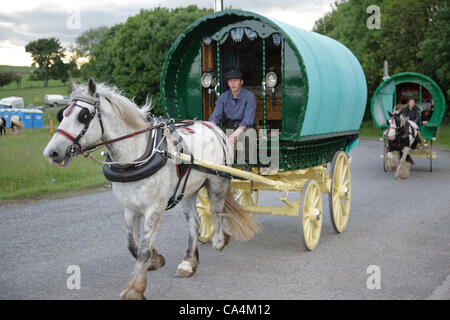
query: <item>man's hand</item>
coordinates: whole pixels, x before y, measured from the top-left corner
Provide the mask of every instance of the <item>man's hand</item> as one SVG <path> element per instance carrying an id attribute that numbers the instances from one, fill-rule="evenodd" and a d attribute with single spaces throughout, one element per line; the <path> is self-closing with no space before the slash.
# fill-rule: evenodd
<path id="1" fill-rule="evenodd" d="M 244 132 L 244 131 L 246 127 L 244 126 L 239 126 L 229 137 L 230 141 L 234 144 L 236 144 L 238 138 L 241 133 Z"/>

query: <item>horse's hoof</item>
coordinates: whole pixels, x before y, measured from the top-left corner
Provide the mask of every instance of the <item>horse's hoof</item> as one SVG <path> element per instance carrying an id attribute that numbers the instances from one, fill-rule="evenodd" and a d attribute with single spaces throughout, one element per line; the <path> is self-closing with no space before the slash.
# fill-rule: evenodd
<path id="1" fill-rule="evenodd" d="M 120 297 L 124 300 L 146 300 L 145 296 L 144 296 L 143 292 L 137 290 L 133 288 L 126 288 L 120 295 Z"/>
<path id="2" fill-rule="evenodd" d="M 148 271 L 153 271 L 157 270 L 161 268 L 165 265 L 165 258 L 161 255 L 157 254 L 157 251 L 155 256 L 155 254 L 153 254 L 151 260 L 149 268 L 148 266 Z"/>
<path id="3" fill-rule="evenodd" d="M 196 271 L 196 269 L 198 264 L 197 262 L 195 266 L 192 266 L 190 261 L 188 260 L 184 260 L 178 265 L 175 276 L 178 278 L 187 278 L 193 276 Z M 193 261 L 194 263 L 196 262 L 194 261 Z"/>
<path id="4" fill-rule="evenodd" d="M 223 240 L 218 243 L 217 241 L 214 241 L 215 239 L 213 238 L 213 242 L 213 246 L 216 251 L 222 251 L 226 248 L 230 241 L 231 237 L 230 235 L 225 232 L 223 232 Z"/>
<path id="5" fill-rule="evenodd" d="M 195 272 L 190 272 L 185 270 L 177 269 L 176 272 L 175 277 L 180 278 L 188 278 L 194 275 Z"/>

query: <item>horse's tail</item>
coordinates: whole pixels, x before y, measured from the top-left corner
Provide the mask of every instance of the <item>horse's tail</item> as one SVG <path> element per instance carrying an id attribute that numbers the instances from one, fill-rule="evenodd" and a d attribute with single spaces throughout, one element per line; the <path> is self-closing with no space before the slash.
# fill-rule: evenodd
<path id="1" fill-rule="evenodd" d="M 233 193 L 231 191 L 231 187 L 228 187 L 225 200 L 225 203 L 222 216 L 226 219 L 229 226 L 229 230 L 232 236 L 237 240 L 246 241 L 252 238 L 255 234 L 261 230 L 261 226 L 258 222 L 254 220 L 252 213 L 244 208 L 235 201 Z"/>

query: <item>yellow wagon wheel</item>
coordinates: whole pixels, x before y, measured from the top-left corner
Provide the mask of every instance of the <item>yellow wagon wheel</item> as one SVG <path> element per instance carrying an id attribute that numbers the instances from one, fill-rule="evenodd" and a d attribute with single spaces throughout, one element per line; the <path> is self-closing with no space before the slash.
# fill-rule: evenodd
<path id="1" fill-rule="evenodd" d="M 200 218 L 199 236 L 199 240 L 205 243 L 211 240 L 215 230 L 215 223 L 212 214 L 212 207 L 209 199 L 208 194 L 205 188 L 201 188 L 197 195 L 197 202 L 196 206 L 198 214 Z"/>
<path id="2" fill-rule="evenodd" d="M 257 206 L 258 198 L 258 190 L 254 190 L 250 191 L 250 190 L 235 188 L 237 189 L 233 189 L 233 194 L 234 192 L 235 199 L 240 205 L 244 207 Z"/>
<path id="3" fill-rule="evenodd" d="M 342 151 L 335 153 L 332 163 L 331 168 L 332 185 L 329 200 L 329 207 L 331 216 L 332 224 L 336 232 L 340 233 L 344 231 L 348 223 L 350 211 L 351 195 L 351 177 L 349 161 L 346 153 Z"/>
<path id="4" fill-rule="evenodd" d="M 302 191 L 303 209 L 302 221 L 303 231 L 303 240 L 305 245 L 308 250 L 313 250 L 316 248 L 320 238 L 321 233 L 323 216 L 322 214 L 323 212 L 322 199 L 319 184 L 314 180 L 308 180 L 304 187 Z"/>

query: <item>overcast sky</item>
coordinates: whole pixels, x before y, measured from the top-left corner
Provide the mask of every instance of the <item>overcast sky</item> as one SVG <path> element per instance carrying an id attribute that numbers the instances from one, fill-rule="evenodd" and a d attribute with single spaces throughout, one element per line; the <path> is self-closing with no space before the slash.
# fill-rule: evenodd
<path id="1" fill-rule="evenodd" d="M 213 8 L 214 0 L 117 0 L 78 0 L 74 1 L 48 0 L 2 0 L 0 7 L 0 64 L 15 65 L 31 65 L 31 57 L 24 49 L 25 45 L 30 41 L 45 37 L 55 37 L 61 40 L 62 44 L 67 47 L 80 34 L 90 28 L 103 25 L 110 26 L 123 22 L 130 16 L 137 14 L 141 8 L 150 9 L 160 6 L 172 8 L 194 4 L 200 7 Z M 286 22 L 307 30 L 311 30 L 315 21 L 331 9 L 331 4 L 336 0 L 224 0 L 224 7 L 231 6 L 235 8 L 251 11 Z"/>

